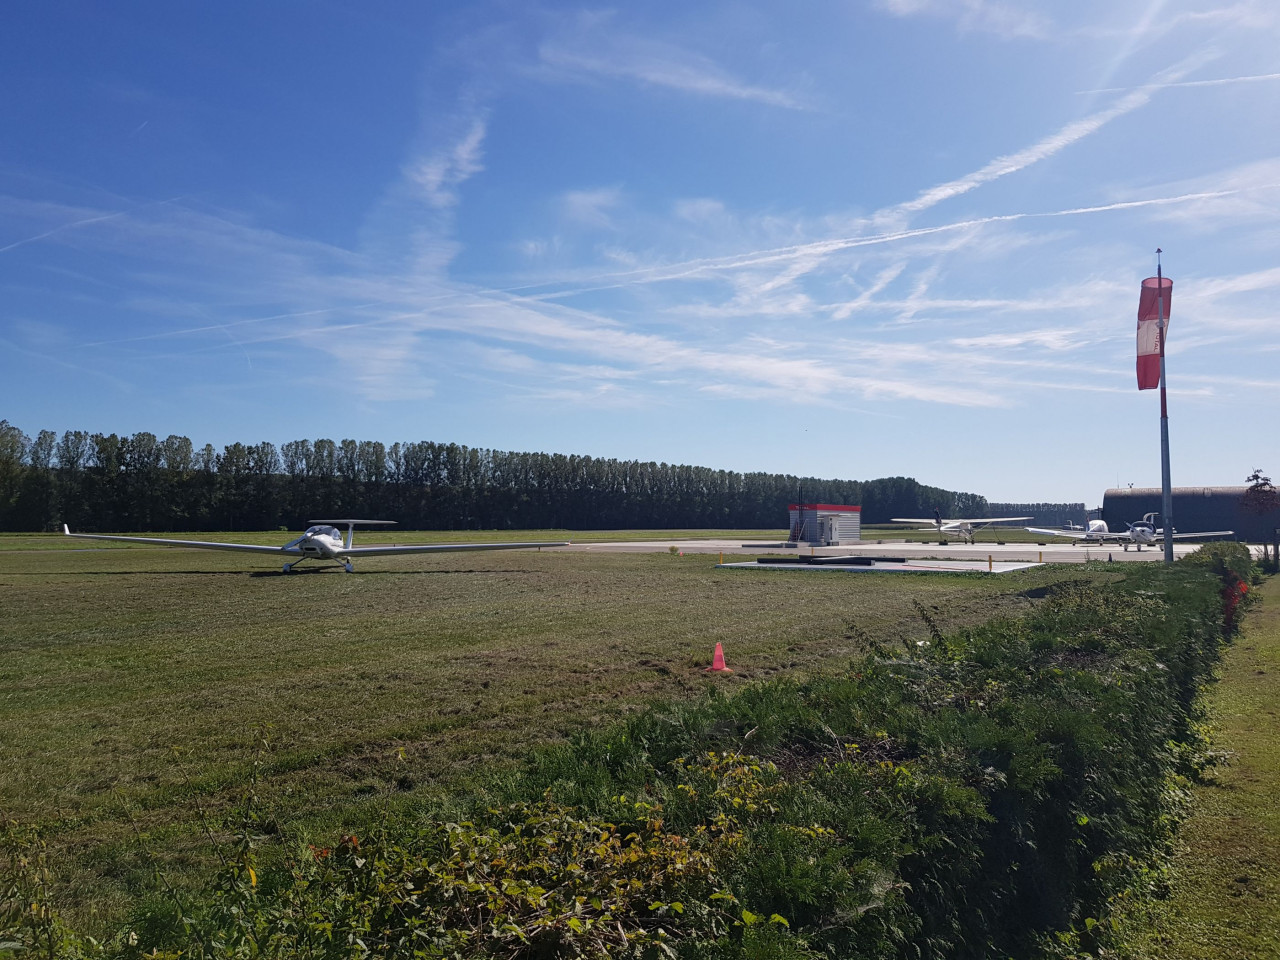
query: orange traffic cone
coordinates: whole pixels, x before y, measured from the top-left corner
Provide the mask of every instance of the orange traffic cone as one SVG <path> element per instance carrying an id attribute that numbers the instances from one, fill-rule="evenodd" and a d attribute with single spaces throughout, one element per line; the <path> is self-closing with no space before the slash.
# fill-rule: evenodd
<path id="1" fill-rule="evenodd" d="M 725 665 L 724 655 L 721 642 L 717 642 L 715 647 L 712 665 L 703 672 L 733 673 L 733 671 Z"/>

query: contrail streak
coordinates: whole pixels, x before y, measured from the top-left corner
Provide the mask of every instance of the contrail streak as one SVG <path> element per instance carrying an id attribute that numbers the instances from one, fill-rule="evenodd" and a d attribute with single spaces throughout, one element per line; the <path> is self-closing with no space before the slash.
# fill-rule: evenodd
<path id="1" fill-rule="evenodd" d="M 16 241 L 0 248 L 0 254 L 18 247 L 41 240 L 66 230 L 81 226 L 113 219 L 125 216 L 125 212 L 117 212 L 117 213 L 84 219 L 70 223 L 64 224 L 37 235 Z"/>
<path id="2" fill-rule="evenodd" d="M 1280 79 L 1280 73 L 1270 73 L 1268 74 L 1240 76 L 1236 77 L 1146 84 L 1136 89 L 1143 90 L 1154 90 L 1174 88 L 1215 86 L 1242 83 L 1267 81 Z M 1082 94 L 1115 93 L 1136 88 L 1101 88 L 1093 90 L 1077 91 Z"/>
<path id="3" fill-rule="evenodd" d="M 902 213 L 911 214 L 930 208 L 943 201 L 968 192 L 986 183 L 1018 171 L 1049 157 L 1095 132 L 1112 120 L 1145 105 L 1150 99 L 1149 88 L 1142 88 L 1127 95 L 1108 108 L 1069 124 L 1053 134 L 1018 152 L 996 158 L 982 168 L 962 177 L 927 189 L 914 199 L 888 208 L 887 214 Z"/>
<path id="4" fill-rule="evenodd" d="M 1178 196 L 1116 202 L 1107 204 L 1043 212 L 1022 212 L 955 221 L 951 223 L 864 236 L 831 239 L 764 250 L 722 258 L 697 259 L 661 267 L 601 276 L 593 283 L 521 298 L 530 300 L 549 299 L 639 284 L 680 280 L 717 272 L 777 262 L 811 254 L 828 254 L 859 247 L 885 244 L 993 223 L 1017 221 L 1027 219 L 1065 217 L 1218 198 L 1245 192 L 1241 189 L 1184 194 Z M 487 292 L 511 294 L 556 285 L 555 280 L 543 283 Z M 1249 190 L 1272 188 L 1280 184 L 1266 184 Z"/>
<path id="5" fill-rule="evenodd" d="M 64 231 L 78 227 L 119 218 L 151 207 L 172 204 L 184 198 L 181 196 L 172 198 L 144 203 L 129 211 L 124 211 L 87 218 L 61 225 L 37 235 L 13 242 L 0 248 L 0 254 L 18 247 L 44 239 Z"/>
<path id="6" fill-rule="evenodd" d="M 339 306 L 256 317 L 222 323 L 212 323 L 202 326 L 140 335 L 132 337 L 108 339 L 80 344 L 84 347 L 92 347 L 146 341 L 191 334 L 213 331 L 227 331 L 231 328 L 279 320 L 301 318 L 328 314 L 343 310 L 357 310 L 366 309 L 382 305 L 388 301 L 376 301 L 369 303 Z"/>
<path id="7" fill-rule="evenodd" d="M 1280 182 L 1239 189 L 1194 193 L 1040 212 L 1018 212 L 963 220 L 950 223 L 863 236 L 836 238 L 763 250 L 719 258 L 703 258 L 652 268 L 601 275 L 578 282 L 553 280 L 504 288 L 470 289 L 462 287 L 415 302 L 414 309 L 396 312 L 393 316 L 324 326 L 327 331 L 367 327 L 420 315 L 426 303 L 443 306 L 452 300 L 456 306 L 469 309 L 482 308 L 487 297 L 516 304 L 554 301 L 586 293 L 650 284 L 685 280 L 743 268 L 874 245 L 881 245 L 996 223 L 1076 216 L 1205 200 L 1280 187 Z M 398 297 L 358 304 L 278 314 L 82 344 L 89 347 L 172 338 L 265 323 L 367 309 L 396 302 Z M 277 334 L 267 339 L 291 338 L 315 332 L 309 329 Z M 562 289 L 533 293 L 526 292 L 558 286 Z"/>

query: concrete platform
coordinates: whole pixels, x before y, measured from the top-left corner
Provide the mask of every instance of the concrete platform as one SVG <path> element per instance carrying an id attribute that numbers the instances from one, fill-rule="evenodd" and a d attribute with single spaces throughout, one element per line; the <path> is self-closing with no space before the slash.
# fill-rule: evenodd
<path id="1" fill-rule="evenodd" d="M 882 560 L 873 560 L 868 564 L 850 564 L 828 563 L 819 564 L 740 562 L 717 564 L 717 569 L 748 571 L 833 572 L 886 572 L 909 573 L 964 572 L 1005 573 L 1044 565 L 1039 563 L 1002 560 L 921 560 L 890 562 Z"/>
<path id="2" fill-rule="evenodd" d="M 802 555 L 824 556 L 905 557 L 911 560 L 959 560 L 982 563 L 984 569 L 989 556 L 994 563 L 1079 563 L 1110 559 L 1116 562 L 1158 562 L 1164 559 L 1161 547 L 1146 547 L 1139 551 L 1133 546 L 1126 552 L 1121 545 L 1105 545 L 1010 543 L 1003 545 L 988 543 L 965 544 L 956 542 L 942 547 L 936 543 L 907 542 L 900 540 L 867 541 L 838 547 L 781 548 L 776 541 L 743 542 L 739 540 L 712 540 L 668 540 L 588 543 L 574 544 L 556 549 L 592 552 L 669 552 L 672 547 L 685 554 L 763 555 L 774 554 L 791 557 Z M 1175 559 L 1182 557 L 1198 548 L 1199 544 L 1179 543 L 1174 546 Z"/>

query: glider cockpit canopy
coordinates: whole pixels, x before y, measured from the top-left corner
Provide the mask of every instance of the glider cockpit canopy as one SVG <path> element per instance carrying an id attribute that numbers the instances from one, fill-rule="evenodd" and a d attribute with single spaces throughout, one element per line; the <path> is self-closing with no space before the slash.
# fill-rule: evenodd
<path id="1" fill-rule="evenodd" d="M 305 532 L 305 536 L 312 536 L 323 535 L 341 541 L 343 538 L 343 533 L 338 528 L 328 524 L 319 524 L 308 527 Z"/>

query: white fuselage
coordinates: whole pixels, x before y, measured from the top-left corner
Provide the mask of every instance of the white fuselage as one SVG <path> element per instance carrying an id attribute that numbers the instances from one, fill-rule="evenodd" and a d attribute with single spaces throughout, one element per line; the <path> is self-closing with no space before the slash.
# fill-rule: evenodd
<path id="1" fill-rule="evenodd" d="M 328 525 L 310 527 L 294 545 L 300 550 L 305 558 L 336 560 L 341 560 L 346 552 L 346 548 L 341 531 Z"/>
<path id="2" fill-rule="evenodd" d="M 949 523 L 941 523 L 937 524 L 938 532 L 943 535 L 951 537 L 959 537 L 971 543 L 974 537 L 974 529 L 972 523 L 965 521 L 960 521 Z"/>
<path id="3" fill-rule="evenodd" d="M 1144 544 L 1149 545 L 1157 541 L 1156 529 L 1152 526 L 1141 522 L 1135 524 L 1131 527 L 1129 532 L 1131 537 L 1134 542 L 1140 545 Z"/>
<path id="4" fill-rule="evenodd" d="M 1079 538 L 1086 542 L 1104 543 L 1108 541 L 1119 543 L 1127 550 L 1130 543 L 1135 544 L 1139 550 L 1145 545 L 1152 545 L 1162 538 L 1152 522 L 1146 519 L 1129 525 L 1128 531 L 1112 533 L 1104 520 L 1092 520 L 1088 522 L 1084 537 Z"/>
<path id="5" fill-rule="evenodd" d="M 1157 531 L 1153 524 L 1145 520 L 1136 522 L 1130 525 L 1128 532 L 1111 533 L 1105 521 L 1101 520 L 1093 520 L 1088 522 L 1086 539 L 1125 541 L 1126 539 L 1138 545 L 1149 545 L 1155 543 L 1157 539 Z"/>

